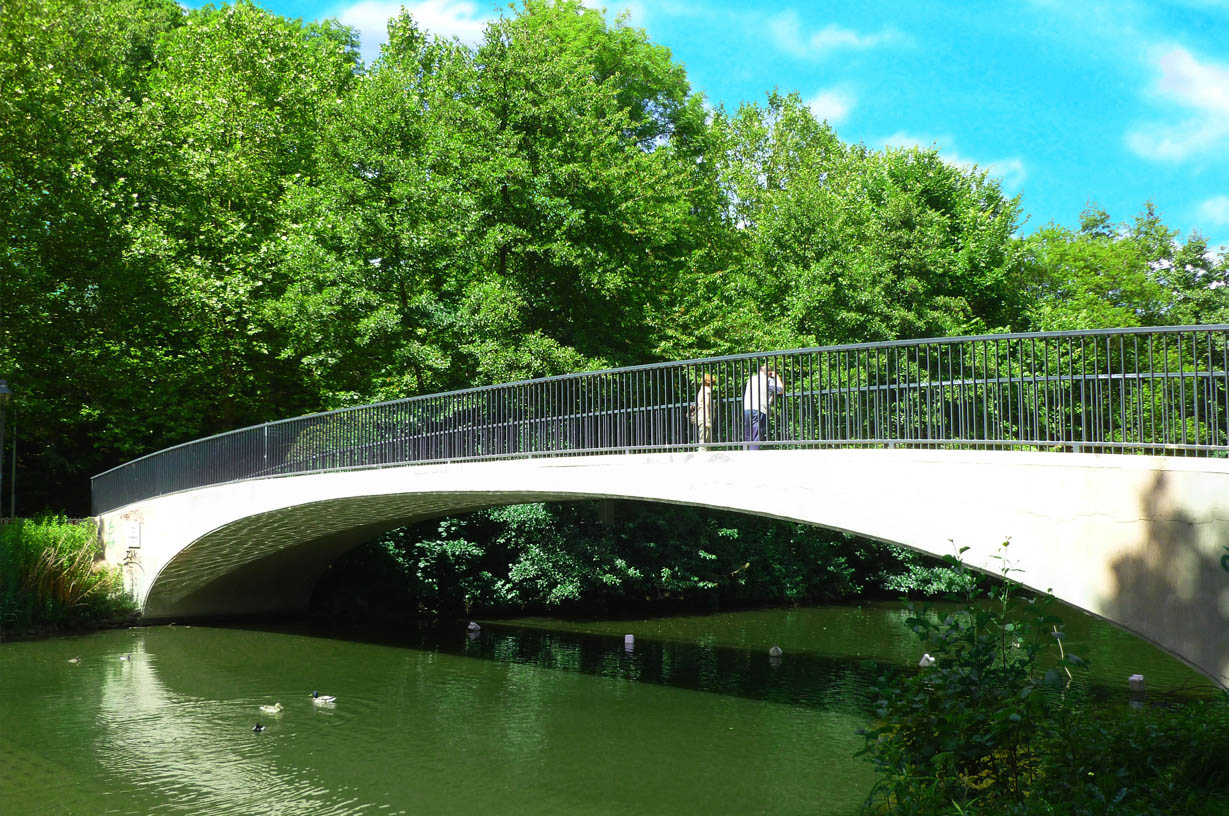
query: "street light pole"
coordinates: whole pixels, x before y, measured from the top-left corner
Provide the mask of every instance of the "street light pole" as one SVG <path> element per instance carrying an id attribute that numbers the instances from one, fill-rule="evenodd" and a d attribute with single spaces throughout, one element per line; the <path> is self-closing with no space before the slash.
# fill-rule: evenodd
<path id="1" fill-rule="evenodd" d="M 0 516 L 3 516 L 3 487 L 5 427 L 5 410 L 13 394 L 12 390 L 8 386 L 4 380 L 0 379 Z"/>

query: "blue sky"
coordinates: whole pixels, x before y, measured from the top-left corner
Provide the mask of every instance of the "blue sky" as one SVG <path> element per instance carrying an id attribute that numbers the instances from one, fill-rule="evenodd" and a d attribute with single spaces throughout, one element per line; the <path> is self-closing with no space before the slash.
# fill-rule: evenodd
<path id="1" fill-rule="evenodd" d="M 686 67 L 693 89 L 731 110 L 744 101 L 762 102 L 768 90 L 795 91 L 846 140 L 870 145 L 933 145 L 950 161 L 988 169 L 1011 195 L 1020 194 L 1027 233 L 1052 222 L 1073 228 L 1089 202 L 1107 211 L 1115 222 L 1132 219 L 1152 200 L 1165 223 L 1186 235 L 1197 228 L 1214 248 L 1229 244 L 1229 0 L 1177 0 L 1161 3 L 1030 0 L 991 3 L 924 0 L 756 4 L 711 0 L 587 0 L 585 4 L 624 14 Z M 404 5 L 424 29 L 475 44 L 485 23 L 507 6 L 484 0 L 426 0 L 405 3 L 376 0 L 256 0 L 278 14 L 312 20 L 333 17 L 360 30 L 366 58 L 377 55 L 387 18 Z"/>

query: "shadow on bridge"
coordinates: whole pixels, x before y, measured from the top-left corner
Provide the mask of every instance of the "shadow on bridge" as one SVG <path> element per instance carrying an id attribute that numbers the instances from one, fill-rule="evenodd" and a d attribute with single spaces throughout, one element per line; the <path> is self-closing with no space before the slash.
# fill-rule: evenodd
<path id="1" fill-rule="evenodd" d="M 1219 638 L 1222 644 L 1229 636 L 1229 527 L 1207 521 L 1199 524 L 1185 507 L 1169 473 L 1158 471 L 1140 499 L 1141 518 L 1147 519 L 1148 548 L 1138 554 L 1119 557 L 1111 566 L 1117 584 L 1107 606 L 1108 615 L 1119 620 L 1152 620 L 1168 637 L 1143 636 L 1188 665 L 1218 672 L 1222 686 L 1229 686 L 1229 662 L 1214 666 L 1215 656 L 1224 652 L 1209 640 Z"/>

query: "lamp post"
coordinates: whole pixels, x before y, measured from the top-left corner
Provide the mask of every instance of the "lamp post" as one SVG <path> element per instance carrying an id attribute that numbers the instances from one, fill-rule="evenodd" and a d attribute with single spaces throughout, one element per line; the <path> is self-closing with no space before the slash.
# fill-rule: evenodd
<path id="1" fill-rule="evenodd" d="M 5 427 L 5 414 L 7 406 L 12 397 L 13 393 L 4 380 L 0 379 L 0 516 L 2 516 L 3 504 L 3 488 Z"/>

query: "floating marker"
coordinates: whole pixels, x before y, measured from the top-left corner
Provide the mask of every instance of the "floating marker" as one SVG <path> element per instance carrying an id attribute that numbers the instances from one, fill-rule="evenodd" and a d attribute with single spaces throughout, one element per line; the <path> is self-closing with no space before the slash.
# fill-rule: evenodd
<path id="1" fill-rule="evenodd" d="M 1132 708 L 1139 709 L 1143 708 L 1147 698 L 1145 677 L 1141 674 L 1134 674 L 1128 677 L 1129 695 L 1129 704 Z"/>

